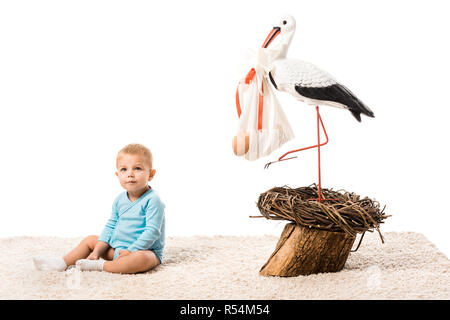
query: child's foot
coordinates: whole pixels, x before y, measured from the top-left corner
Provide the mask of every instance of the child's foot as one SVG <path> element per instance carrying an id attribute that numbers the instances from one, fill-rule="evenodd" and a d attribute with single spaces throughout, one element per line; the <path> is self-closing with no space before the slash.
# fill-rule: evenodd
<path id="1" fill-rule="evenodd" d="M 97 260 L 81 259 L 77 261 L 76 262 L 76 267 L 83 271 L 103 271 L 103 267 L 105 260 L 101 259 Z"/>
<path id="2" fill-rule="evenodd" d="M 33 261 L 36 268 L 37 269 L 43 271 L 62 271 L 66 270 L 67 266 L 63 258 L 61 257 L 47 257 L 42 256 L 38 257 L 33 257 Z"/>

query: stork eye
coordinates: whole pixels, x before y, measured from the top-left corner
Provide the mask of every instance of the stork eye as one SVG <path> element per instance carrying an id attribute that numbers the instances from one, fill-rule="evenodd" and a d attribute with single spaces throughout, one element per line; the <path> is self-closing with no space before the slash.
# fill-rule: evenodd
<path id="1" fill-rule="evenodd" d="M 282 23 L 284 24 L 282 25 L 286 25 L 287 23 L 287 21 L 285 19 Z"/>

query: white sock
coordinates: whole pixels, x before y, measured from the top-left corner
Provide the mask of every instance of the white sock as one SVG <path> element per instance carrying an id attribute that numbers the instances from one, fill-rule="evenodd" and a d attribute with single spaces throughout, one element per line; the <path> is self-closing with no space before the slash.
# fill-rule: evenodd
<path id="1" fill-rule="evenodd" d="M 37 257 L 33 257 L 33 261 L 36 268 L 37 269 L 43 271 L 62 271 L 66 270 L 67 266 L 63 258 L 61 257 L 50 257 L 41 256 Z"/>
<path id="2" fill-rule="evenodd" d="M 101 259 L 97 260 L 81 259 L 77 261 L 76 262 L 76 267 L 83 271 L 103 271 L 103 267 L 105 260 Z"/>

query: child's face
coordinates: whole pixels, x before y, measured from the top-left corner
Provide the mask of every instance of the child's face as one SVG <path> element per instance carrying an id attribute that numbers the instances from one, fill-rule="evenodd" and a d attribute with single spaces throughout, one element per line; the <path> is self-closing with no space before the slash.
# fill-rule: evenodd
<path id="1" fill-rule="evenodd" d="M 155 172 L 155 170 L 151 168 L 143 156 L 138 154 L 123 154 L 118 157 L 117 162 L 117 170 L 116 175 L 119 179 L 121 186 L 129 192 L 135 194 L 141 192 L 147 188 L 147 183 L 153 179 Z"/>

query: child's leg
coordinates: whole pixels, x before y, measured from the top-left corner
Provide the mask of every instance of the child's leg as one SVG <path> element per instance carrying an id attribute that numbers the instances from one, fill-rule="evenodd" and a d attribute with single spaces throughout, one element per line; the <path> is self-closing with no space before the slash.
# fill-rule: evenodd
<path id="1" fill-rule="evenodd" d="M 67 254 L 63 258 L 67 266 L 75 265 L 76 261 L 80 259 L 86 259 L 93 250 L 98 240 L 98 236 L 92 235 L 82 240 L 78 246 Z M 108 260 L 112 260 L 114 255 L 114 249 L 110 247 L 102 256 L 103 259 Z"/>
<path id="2" fill-rule="evenodd" d="M 108 272 L 117 273 L 135 274 L 135 273 L 148 271 L 156 267 L 160 262 L 158 258 L 152 251 L 148 250 L 138 250 L 126 256 L 119 257 L 115 260 L 111 261 L 105 261 L 103 266 L 103 270 Z"/>

